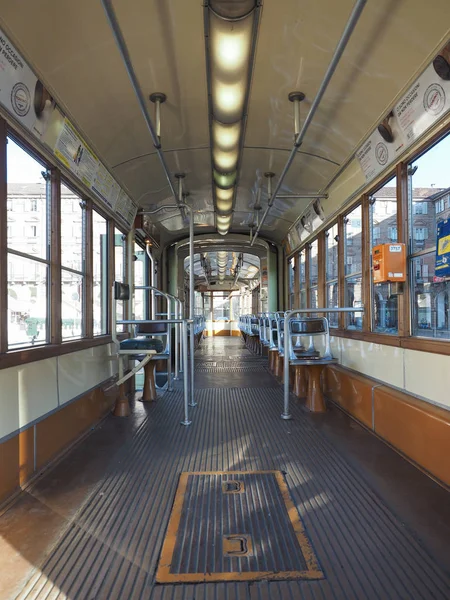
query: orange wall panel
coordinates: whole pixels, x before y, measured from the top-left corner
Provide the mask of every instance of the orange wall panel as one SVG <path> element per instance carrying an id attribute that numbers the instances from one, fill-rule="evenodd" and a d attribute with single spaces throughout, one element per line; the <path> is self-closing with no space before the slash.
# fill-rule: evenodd
<path id="1" fill-rule="evenodd" d="M 374 389 L 375 429 L 376 433 L 446 484 L 450 486 L 450 413 L 446 410 L 414 398 L 405 393 L 383 386 Z"/>
<path id="2" fill-rule="evenodd" d="M 366 426 L 372 429 L 372 389 L 373 383 L 363 376 L 350 372 L 339 367 L 328 367 L 325 371 L 325 389 L 326 393 L 329 397 Z"/>

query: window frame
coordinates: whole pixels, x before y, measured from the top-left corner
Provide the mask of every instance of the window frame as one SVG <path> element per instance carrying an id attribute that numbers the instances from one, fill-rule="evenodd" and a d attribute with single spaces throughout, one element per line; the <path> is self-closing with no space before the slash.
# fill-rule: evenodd
<path id="1" fill-rule="evenodd" d="M 94 203 L 77 184 L 73 183 L 69 173 L 62 174 L 62 168 L 37 149 L 0 116 L 0 246 L 3 250 L 0 254 L 0 352 L 1 358 L 0 369 L 8 368 L 18 365 L 46 359 L 111 342 L 110 319 L 112 301 L 109 285 L 114 279 L 113 231 L 115 226 L 124 235 L 123 226 L 117 222 L 100 206 L 95 205 L 95 209 L 107 222 L 109 260 L 108 265 L 108 274 L 107 333 L 93 337 L 93 323 L 89 308 L 91 303 L 88 298 L 92 296 L 92 235 L 86 236 L 85 243 L 86 262 L 85 269 L 85 329 L 83 338 L 61 340 L 61 270 L 76 271 L 61 265 L 60 214 L 61 180 L 81 198 L 86 202 L 86 222 Z M 7 280 L 8 266 L 8 253 L 7 249 L 8 231 L 7 215 L 12 207 L 8 201 L 7 174 L 7 140 L 8 136 L 34 159 L 48 172 L 48 208 L 48 260 L 11 250 L 13 254 L 48 265 L 47 287 L 48 319 L 46 344 L 8 348 L 8 284 Z M 128 336 L 124 333 L 121 338 Z"/>

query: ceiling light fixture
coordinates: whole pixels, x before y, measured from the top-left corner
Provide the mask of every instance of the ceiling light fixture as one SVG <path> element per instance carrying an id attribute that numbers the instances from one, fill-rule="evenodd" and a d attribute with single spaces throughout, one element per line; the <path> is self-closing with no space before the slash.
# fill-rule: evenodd
<path id="1" fill-rule="evenodd" d="M 235 199 L 237 178 L 244 136 L 244 119 L 247 109 L 261 4 L 260 0 L 210 0 L 205 2 L 205 36 L 207 59 L 207 69 L 209 100 L 211 148 L 213 190 L 217 229 L 220 234 L 227 235 L 232 221 L 232 212 Z"/>

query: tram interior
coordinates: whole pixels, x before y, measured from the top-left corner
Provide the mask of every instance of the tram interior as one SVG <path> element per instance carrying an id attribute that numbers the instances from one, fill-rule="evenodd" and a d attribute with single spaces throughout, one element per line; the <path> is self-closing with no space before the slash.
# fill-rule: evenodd
<path id="1" fill-rule="evenodd" d="M 0 600 L 144 600 L 449 599 L 450 593 L 450 5 L 448 0 L 207 0 L 198 3 L 185 0 L 0 0 L 0 556 Z"/>

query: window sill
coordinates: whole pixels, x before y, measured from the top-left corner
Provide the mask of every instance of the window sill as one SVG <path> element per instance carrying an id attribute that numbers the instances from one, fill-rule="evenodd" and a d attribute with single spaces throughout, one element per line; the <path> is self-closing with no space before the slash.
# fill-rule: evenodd
<path id="1" fill-rule="evenodd" d="M 93 347 L 104 345 L 112 342 L 111 335 L 104 335 L 93 338 L 67 341 L 60 344 L 52 344 L 36 347 L 25 348 L 8 352 L 0 355 L 0 370 L 37 361 L 43 360 Z"/>
<path id="2" fill-rule="evenodd" d="M 444 341 L 430 338 L 408 337 L 400 337 L 396 335 L 337 329 L 330 329 L 330 336 L 359 340 L 365 342 L 414 350 L 444 355 L 450 355 L 450 340 Z"/>

